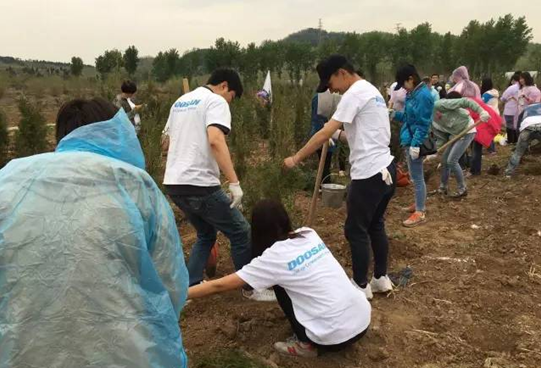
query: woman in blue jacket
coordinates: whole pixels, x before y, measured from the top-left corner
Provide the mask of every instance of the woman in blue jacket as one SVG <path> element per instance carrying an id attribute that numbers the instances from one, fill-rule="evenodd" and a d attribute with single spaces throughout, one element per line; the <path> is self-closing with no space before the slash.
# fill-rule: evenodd
<path id="1" fill-rule="evenodd" d="M 408 91 L 406 99 L 405 110 L 402 112 L 392 112 L 393 119 L 403 123 L 400 134 L 401 146 L 405 148 L 405 152 L 407 159 L 410 175 L 415 187 L 415 204 L 407 209 L 413 214 L 402 224 L 407 227 L 413 227 L 426 222 L 426 185 L 424 180 L 423 163 L 424 157 L 420 157 L 420 147 L 429 135 L 429 131 L 432 121 L 434 102 L 430 89 L 422 81 L 417 71 L 413 65 L 406 65 L 398 70 L 396 76 L 397 84 L 396 89 L 403 87 Z"/>

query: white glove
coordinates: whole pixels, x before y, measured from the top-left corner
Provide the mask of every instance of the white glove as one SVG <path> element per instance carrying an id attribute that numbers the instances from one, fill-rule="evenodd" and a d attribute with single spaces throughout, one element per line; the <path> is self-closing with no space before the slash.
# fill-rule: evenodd
<path id="1" fill-rule="evenodd" d="M 237 208 L 241 205 L 243 194 L 243 192 L 240 186 L 240 182 L 236 182 L 238 183 L 230 183 L 229 186 L 229 190 L 231 194 L 232 198 L 232 202 L 229 208 L 233 208 L 237 207 Z"/>
<path id="2" fill-rule="evenodd" d="M 417 160 L 419 158 L 420 154 L 420 147 L 410 147 L 409 151 L 410 155 L 413 160 Z"/>
<path id="3" fill-rule="evenodd" d="M 340 135 L 342 131 L 341 129 L 338 129 L 333 133 L 332 138 L 334 140 L 339 141 Z"/>
<path id="4" fill-rule="evenodd" d="M 382 180 L 389 186 L 393 184 L 392 176 L 391 175 L 387 168 L 385 168 L 380 172 L 382 175 Z"/>
<path id="5" fill-rule="evenodd" d="M 490 118 L 490 114 L 488 112 L 484 111 L 482 111 L 480 115 L 480 120 L 483 122 L 487 122 Z"/>

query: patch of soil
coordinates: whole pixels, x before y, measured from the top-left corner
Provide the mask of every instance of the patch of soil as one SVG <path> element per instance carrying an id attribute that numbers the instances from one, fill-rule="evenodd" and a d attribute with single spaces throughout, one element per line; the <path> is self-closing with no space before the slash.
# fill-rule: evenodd
<path id="1" fill-rule="evenodd" d="M 273 353 L 272 344 L 291 335 L 290 328 L 278 305 L 271 303 L 257 303 L 245 300 L 237 291 L 193 302 L 185 308 L 181 322 L 185 346 L 190 357 L 225 348 L 241 348 L 280 367 L 301 367 L 312 368 L 335 367 L 409 368 L 538 367 L 541 361 L 541 218 L 541 181 L 535 176 L 525 174 L 522 166 L 517 177 L 511 180 L 488 174 L 468 179 L 469 197 L 456 202 L 436 195 L 428 198 L 428 223 L 409 230 L 400 225 L 407 215 L 400 209 L 413 201 L 412 188 L 400 188 L 390 205 L 387 218 L 387 226 L 391 247 L 390 271 L 396 271 L 410 265 L 415 274 L 407 287 L 396 290 L 387 296 L 376 296 L 372 303 L 373 309 L 371 328 L 367 336 L 349 349 L 310 360 L 279 357 Z M 351 274 L 350 250 L 343 234 L 346 207 L 336 210 L 319 206 L 315 228 L 347 272 Z M 226 238 L 219 237 L 221 248 L 216 278 L 233 271 Z M 485 157 L 484 168 L 494 165 L 504 168 L 510 154 L 509 147 L 498 147 L 498 155 Z M 187 251 L 195 241 L 194 229 L 180 221 L 180 231 Z M 296 197 L 296 204 L 303 213 L 307 212 L 310 200 L 309 195 L 301 193 Z M 541 166 L 540 157 L 528 156 L 528 165 Z M 428 184 L 429 189 L 437 189 L 438 177 L 435 173 Z"/>

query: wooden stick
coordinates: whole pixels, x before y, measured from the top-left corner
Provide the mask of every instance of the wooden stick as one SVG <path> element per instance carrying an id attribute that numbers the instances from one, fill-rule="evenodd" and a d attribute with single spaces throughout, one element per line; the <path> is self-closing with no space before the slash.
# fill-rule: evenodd
<path id="1" fill-rule="evenodd" d="M 318 168 L 314 190 L 310 206 L 307 220 L 306 225 L 307 227 L 311 227 L 315 219 L 315 215 L 320 186 L 321 184 L 323 172 L 324 167 L 329 144 L 328 141 L 322 147 L 321 155 Z"/>
<path id="2" fill-rule="evenodd" d="M 462 138 L 472 130 L 484 122 L 480 121 L 479 121 L 478 122 L 464 130 L 458 135 L 449 141 L 445 144 L 439 149 L 438 148 L 437 154 L 441 154 L 444 153 L 447 148 Z"/>
<path id="3" fill-rule="evenodd" d="M 183 78 L 183 89 L 185 95 L 187 93 L 190 92 L 190 88 L 188 79 L 187 78 Z"/>

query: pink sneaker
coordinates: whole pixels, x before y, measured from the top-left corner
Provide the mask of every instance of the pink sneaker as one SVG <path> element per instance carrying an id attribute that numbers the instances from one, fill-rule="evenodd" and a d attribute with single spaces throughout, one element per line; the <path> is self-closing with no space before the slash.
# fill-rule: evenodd
<path id="1" fill-rule="evenodd" d="M 426 222 L 427 221 L 425 213 L 423 212 L 416 211 L 405 221 L 403 222 L 403 226 L 410 228 L 415 227 Z"/>

